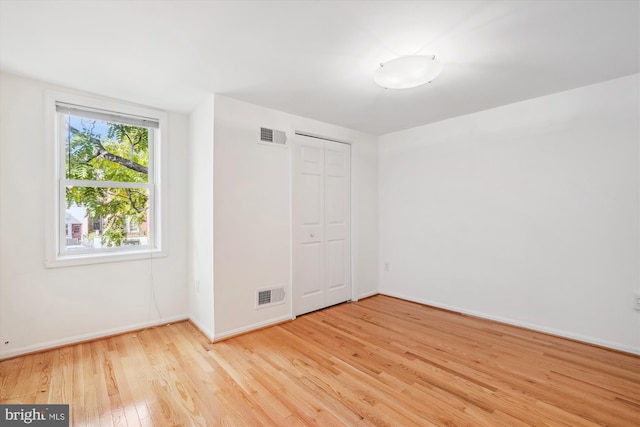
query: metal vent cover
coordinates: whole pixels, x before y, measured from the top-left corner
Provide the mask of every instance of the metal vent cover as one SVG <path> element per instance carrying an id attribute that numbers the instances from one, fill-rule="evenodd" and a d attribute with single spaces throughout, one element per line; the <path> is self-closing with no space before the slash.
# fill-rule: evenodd
<path id="1" fill-rule="evenodd" d="M 287 137 L 285 132 L 280 130 L 271 129 L 271 128 L 260 127 L 260 137 L 259 142 L 265 144 L 280 146 L 286 146 Z"/>
<path id="2" fill-rule="evenodd" d="M 270 129 L 262 127 L 260 129 L 260 141 L 265 142 L 273 142 L 273 129 Z"/>
<path id="3" fill-rule="evenodd" d="M 285 295 L 284 287 L 275 287 L 277 288 L 261 289 L 256 290 L 256 307 L 258 308 L 284 303 L 284 299 Z"/>

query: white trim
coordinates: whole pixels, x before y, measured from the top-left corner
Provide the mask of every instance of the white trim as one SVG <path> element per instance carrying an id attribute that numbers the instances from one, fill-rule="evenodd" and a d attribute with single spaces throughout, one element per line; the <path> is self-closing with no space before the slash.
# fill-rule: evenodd
<path id="1" fill-rule="evenodd" d="M 102 263 L 144 260 L 148 260 L 167 257 L 166 251 L 156 250 L 152 250 L 147 246 L 134 246 L 140 250 L 133 250 L 125 252 L 114 250 L 110 250 L 106 247 L 103 251 L 83 252 L 78 252 L 78 254 L 67 254 L 57 257 L 54 262 L 44 261 L 47 268 L 67 267 Z"/>
<path id="2" fill-rule="evenodd" d="M 50 114 L 56 114 L 56 110 L 55 101 L 59 102 L 79 105 L 84 107 L 116 112 L 123 115 L 145 117 L 156 120 L 164 120 L 166 112 L 150 107 L 142 106 L 118 100 L 108 98 L 97 95 L 83 94 L 83 95 L 51 90 L 46 90 L 46 94 L 47 98 L 54 102 L 53 104 L 45 107 Z"/>
<path id="3" fill-rule="evenodd" d="M 102 110 L 84 106 L 67 104 L 60 102 L 56 102 L 56 111 L 69 114 L 70 115 L 80 115 L 84 117 L 121 124 L 150 128 L 158 128 L 159 122 L 157 118 L 143 117 L 138 117 L 131 114 L 123 115 L 118 112 Z"/>
<path id="4" fill-rule="evenodd" d="M 188 315 L 178 315 L 151 321 L 139 323 L 122 327 L 109 329 L 98 332 L 88 333 L 60 339 L 22 347 L 4 352 L 0 352 L 0 360 L 17 356 L 24 354 L 47 350 L 64 346 L 71 345 L 82 342 L 90 341 L 116 335 L 132 332 L 143 329 L 181 321 L 188 320 Z"/>
<path id="5" fill-rule="evenodd" d="M 499 316 L 490 315 L 485 313 L 440 303 L 429 300 L 419 298 L 415 298 L 393 292 L 384 291 L 380 291 L 379 294 L 393 297 L 434 307 L 440 308 L 480 318 L 496 321 L 498 322 L 552 335 L 563 338 L 567 338 L 586 343 L 592 344 L 634 354 L 640 355 L 640 348 L 630 346 L 618 343 L 602 340 L 595 338 L 558 329 L 544 327 L 526 322 L 517 321 Z"/>
<path id="6" fill-rule="evenodd" d="M 213 342 L 217 341 L 237 335 L 270 326 L 287 321 L 295 319 L 295 318 L 291 313 L 277 318 L 267 320 L 238 328 L 223 332 L 214 334 Z"/>
<path id="7" fill-rule="evenodd" d="M 130 182 L 104 181 L 71 180 L 67 179 L 61 179 L 61 187 L 70 186 L 81 186 L 103 188 L 124 188 L 147 189 L 151 191 L 153 188 L 153 184 L 146 183 Z M 151 167 L 148 174 L 151 175 Z M 151 182 L 151 178 L 149 181 Z"/>
<path id="8" fill-rule="evenodd" d="M 306 131 L 294 130 L 294 135 L 304 136 L 319 139 L 335 142 L 344 144 L 348 145 L 352 145 L 352 143 L 347 141 L 335 139 L 318 134 L 307 132 Z"/>
<path id="9" fill-rule="evenodd" d="M 296 143 L 295 131 L 293 129 L 289 129 L 293 135 L 291 141 L 291 148 L 288 154 L 289 165 L 288 166 L 289 192 L 288 196 L 289 210 L 289 234 L 288 238 L 289 242 L 289 269 L 288 294 L 286 298 L 292 320 L 295 320 L 294 309 L 294 252 L 295 248 L 294 233 L 294 188 L 294 179 L 295 175 L 294 171 Z"/>
<path id="10" fill-rule="evenodd" d="M 357 229 L 360 223 L 356 221 L 357 209 L 357 196 L 354 183 L 354 177 L 357 173 L 355 160 L 357 153 L 357 148 L 355 144 L 349 143 L 350 147 L 350 164 L 349 175 L 350 197 L 349 201 L 350 217 L 350 254 L 351 292 L 351 302 L 357 302 L 360 297 L 357 294 L 359 287 L 357 264 L 358 246 L 356 243 Z"/>
<path id="11" fill-rule="evenodd" d="M 374 291 L 372 291 L 359 295 L 357 300 L 354 301 L 354 302 L 358 300 L 370 297 L 376 295 L 380 294 L 380 292 L 376 290 Z"/>
<path id="12" fill-rule="evenodd" d="M 168 149 L 168 114 L 162 111 L 96 96 L 72 94 L 47 90 L 45 94 L 44 110 L 45 172 L 45 267 L 50 268 L 164 257 L 168 255 L 168 223 L 166 211 L 168 207 L 168 190 L 164 185 L 164 177 L 167 173 L 167 155 L 161 155 L 163 151 Z M 159 122 L 159 129 L 150 129 L 154 142 L 149 149 L 150 162 L 148 183 L 142 184 L 134 183 L 91 182 L 85 183 L 90 186 L 108 187 L 145 188 L 149 190 L 149 203 L 153 208 L 153 213 L 148 219 L 150 233 L 149 244 L 144 247 L 112 250 L 87 251 L 72 253 L 63 251 L 64 231 L 64 221 L 60 207 L 65 204 L 63 187 L 69 183 L 83 185 L 85 181 L 65 180 L 64 173 L 65 165 L 57 134 L 64 131 L 58 121 L 56 107 L 56 103 L 66 103 L 106 111 L 115 111 L 124 115 L 150 118 Z"/>
<path id="13" fill-rule="evenodd" d="M 199 330 L 210 342 L 214 342 L 214 336 L 215 336 L 214 332 L 210 330 L 202 323 L 196 319 L 192 317 L 189 317 L 189 321 L 193 323 Z"/>

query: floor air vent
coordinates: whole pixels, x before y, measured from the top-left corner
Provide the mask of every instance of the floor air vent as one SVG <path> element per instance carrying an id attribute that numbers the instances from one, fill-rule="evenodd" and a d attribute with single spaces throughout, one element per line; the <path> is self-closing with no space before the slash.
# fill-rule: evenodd
<path id="1" fill-rule="evenodd" d="M 286 133 L 283 131 L 262 127 L 260 129 L 260 138 L 259 142 L 265 144 L 283 147 L 286 147 L 286 140 L 287 142 Z"/>
<path id="2" fill-rule="evenodd" d="M 284 303 L 284 299 L 285 295 L 284 287 L 279 287 L 275 288 L 265 289 L 260 289 L 256 290 L 256 307 L 259 308 Z"/>

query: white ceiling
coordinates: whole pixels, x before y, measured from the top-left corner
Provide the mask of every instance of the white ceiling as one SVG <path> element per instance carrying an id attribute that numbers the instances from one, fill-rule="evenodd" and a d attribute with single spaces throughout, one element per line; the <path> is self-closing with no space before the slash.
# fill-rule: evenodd
<path id="1" fill-rule="evenodd" d="M 640 72 L 640 12 L 638 0 L 438 1 L 214 1 L 199 0 L 127 1 L 0 0 L 0 69 L 83 90 L 174 111 L 189 113 L 208 93 L 215 92 L 252 103 L 375 134 L 383 134 L 489 108 Z M 432 83 L 409 91 L 385 90 L 375 85 L 371 77 L 378 64 L 400 55 L 436 53 L 444 64 L 443 73 Z"/>

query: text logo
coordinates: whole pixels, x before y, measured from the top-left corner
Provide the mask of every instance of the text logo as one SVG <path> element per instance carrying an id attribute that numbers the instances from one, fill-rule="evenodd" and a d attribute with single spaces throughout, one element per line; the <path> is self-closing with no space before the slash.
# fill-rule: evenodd
<path id="1" fill-rule="evenodd" d="M 0 425 L 5 426 L 27 426 L 50 427 L 69 427 L 69 405 L 65 404 L 37 405 L 9 404 L 0 404 Z"/>

